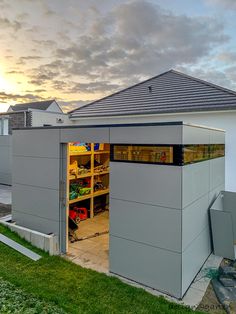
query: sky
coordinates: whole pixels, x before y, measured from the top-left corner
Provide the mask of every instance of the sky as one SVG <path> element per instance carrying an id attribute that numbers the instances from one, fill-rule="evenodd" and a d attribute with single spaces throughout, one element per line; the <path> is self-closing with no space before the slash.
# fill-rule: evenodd
<path id="1" fill-rule="evenodd" d="M 236 0 L 49 0 L 0 0 L 0 111 L 6 111 L 9 105 L 51 99 L 56 99 L 65 112 L 129 86 L 173 68 L 180 71 L 231 89 L 236 90 Z"/>

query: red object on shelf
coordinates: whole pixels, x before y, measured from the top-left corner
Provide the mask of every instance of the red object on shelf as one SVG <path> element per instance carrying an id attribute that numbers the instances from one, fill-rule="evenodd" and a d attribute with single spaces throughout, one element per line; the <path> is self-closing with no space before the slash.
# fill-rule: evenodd
<path id="1" fill-rule="evenodd" d="M 69 212 L 69 217 L 75 221 L 77 220 L 75 219 L 79 216 L 77 212 L 73 210 L 70 209 Z"/>
<path id="2" fill-rule="evenodd" d="M 70 209 L 69 214 L 70 218 L 74 219 L 75 220 L 76 217 L 79 217 L 80 220 L 86 220 L 88 217 L 88 212 L 87 208 L 83 207 L 79 207 L 75 206 L 75 207 L 72 208 L 74 209 Z M 74 216 L 75 218 L 73 218 Z"/>

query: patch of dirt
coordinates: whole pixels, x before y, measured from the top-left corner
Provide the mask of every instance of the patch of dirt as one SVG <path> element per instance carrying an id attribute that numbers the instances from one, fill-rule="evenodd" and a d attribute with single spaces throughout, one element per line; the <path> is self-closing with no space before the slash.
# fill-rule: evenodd
<path id="1" fill-rule="evenodd" d="M 223 307 L 218 301 L 212 286 L 210 283 L 203 298 L 197 309 L 197 310 L 208 313 L 215 314 L 225 314 L 226 312 Z"/>
<path id="2" fill-rule="evenodd" d="M 11 205 L 4 204 L 0 203 L 0 217 L 3 217 L 7 215 L 11 214 Z"/>

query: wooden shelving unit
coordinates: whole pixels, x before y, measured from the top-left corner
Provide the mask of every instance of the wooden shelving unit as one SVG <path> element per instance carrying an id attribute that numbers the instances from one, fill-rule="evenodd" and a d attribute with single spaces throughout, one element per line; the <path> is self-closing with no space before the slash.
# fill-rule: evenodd
<path id="1" fill-rule="evenodd" d="M 68 169 L 67 174 L 68 181 L 67 185 L 68 195 L 68 205 L 75 204 L 85 200 L 90 200 L 90 218 L 94 218 L 94 198 L 104 195 L 109 194 L 109 168 L 106 171 L 106 167 L 109 167 L 110 152 L 110 144 L 103 144 L 104 149 L 100 150 L 94 150 L 94 144 L 92 143 L 90 144 L 91 150 L 89 151 L 76 151 L 68 144 Z M 89 194 L 78 196 L 77 198 L 70 200 L 69 197 L 70 184 L 75 182 L 80 179 L 84 179 L 86 178 L 90 178 L 91 186 L 91 190 Z M 69 171 L 69 165 L 73 163 L 76 159 L 78 166 L 84 166 L 90 162 L 90 171 L 86 173 L 77 175 L 71 175 Z M 106 188 L 100 190 L 94 191 L 94 184 L 100 178 Z M 97 162 L 105 167 L 105 171 L 95 171 L 94 163 Z"/>
<path id="2" fill-rule="evenodd" d="M 74 152 L 70 151 L 70 156 L 78 156 L 78 154 L 81 156 L 91 155 L 93 153 L 91 151 L 79 152 Z"/>

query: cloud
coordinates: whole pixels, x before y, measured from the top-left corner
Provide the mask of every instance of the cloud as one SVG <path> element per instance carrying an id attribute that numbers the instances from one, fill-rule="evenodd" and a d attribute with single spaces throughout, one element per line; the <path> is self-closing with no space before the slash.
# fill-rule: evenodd
<path id="1" fill-rule="evenodd" d="M 57 102 L 60 106 L 62 108 L 63 112 L 67 112 L 72 110 L 75 109 L 79 108 L 87 104 L 88 102 L 89 104 L 89 101 L 85 101 L 77 100 L 67 101 L 57 100 Z"/>
<path id="2" fill-rule="evenodd" d="M 8 74 L 17 74 L 18 69 L 25 73 L 26 80 L 29 84 L 28 91 L 35 90 L 35 94 L 40 94 L 40 90 L 46 94 L 53 93 L 60 96 L 64 94 L 66 99 L 96 99 L 155 75 L 171 68 L 182 67 L 187 71 L 203 59 L 212 55 L 214 51 L 228 43 L 230 39 L 225 33 L 224 25 L 214 17 L 178 15 L 157 5 L 156 1 L 140 0 L 109 1 L 105 0 L 98 2 L 94 0 L 83 1 L 70 0 L 68 6 L 61 2 L 41 0 L 36 1 L 24 0 L 24 4 L 14 13 L 0 17 L 0 27 L 9 34 L 8 28 L 14 31 L 19 29 L 15 41 L 10 38 L 9 43 L 12 52 L 6 53 L 10 58 L 13 54 L 16 65 L 8 68 Z M 229 61 L 230 57 L 222 54 L 219 58 Z M 71 102 L 68 106 L 73 106 L 80 100 Z M 212 78 L 214 70 L 208 67 Z M 204 0 L 208 1 L 217 2 L 217 0 Z M 24 89 L 24 95 L 33 93 L 27 93 Z M 35 12 L 31 14 L 33 7 Z"/>
<path id="3" fill-rule="evenodd" d="M 232 10 L 232 9 L 236 9 L 236 4 L 235 0 L 205 0 L 209 3 L 214 5 L 218 5 L 222 7 L 222 6 L 227 9 Z"/>
<path id="4" fill-rule="evenodd" d="M 20 103 L 34 101 L 46 100 L 46 99 L 37 95 L 28 93 L 26 94 L 16 94 L 10 93 L 0 92 L 0 104 L 2 101 L 2 103 L 6 102 L 13 101 L 17 103 L 19 102 Z"/>
<path id="5" fill-rule="evenodd" d="M 22 74 L 25 72 L 18 70 L 9 70 L 11 71 L 7 71 L 6 74 Z"/>
<path id="6" fill-rule="evenodd" d="M 229 64 L 236 63 L 236 51 L 224 51 L 226 52 L 221 52 L 223 53 L 218 54 L 217 58 L 218 60 L 227 64 Z"/>
<path id="7" fill-rule="evenodd" d="M 71 60 L 71 68 L 69 69 L 72 74 L 83 75 L 85 73 L 94 73 L 111 78 L 123 79 L 128 75 L 143 75 L 148 76 L 167 68 L 171 68 L 177 64 L 195 62 L 200 58 L 210 53 L 213 46 L 221 44 L 227 40 L 227 36 L 222 33 L 222 25 L 213 19 L 207 18 L 203 18 L 197 19 L 184 16 L 177 16 L 169 12 L 165 12 L 159 7 L 144 1 L 137 1 L 130 3 L 120 5 L 115 9 L 105 18 L 102 17 L 95 22 L 89 33 L 85 36 L 81 36 L 78 40 L 78 45 L 74 44 L 65 49 L 59 49 L 57 52 L 59 58 L 66 58 Z"/>
<path id="8" fill-rule="evenodd" d="M 33 55 L 35 56 L 26 56 L 20 57 L 20 60 L 26 61 L 35 60 L 41 60 L 42 58 L 43 57 L 39 56 Z"/>
<path id="9" fill-rule="evenodd" d="M 236 91 L 236 74 L 235 76 L 236 70 L 236 66 L 227 68 L 228 69 L 220 70 L 213 67 L 206 68 L 208 67 L 196 67 L 192 69 L 191 69 L 187 67 L 177 67 L 178 70 L 190 75 L 194 77 L 202 79 L 212 83 L 226 88 L 231 89 Z"/>
<path id="10" fill-rule="evenodd" d="M 30 71 L 29 76 L 30 78 L 29 83 L 39 86 L 40 86 L 49 82 L 52 82 L 58 78 L 60 74 L 60 68 L 62 64 L 61 61 L 53 61 L 53 62 L 36 67 Z"/>
<path id="11" fill-rule="evenodd" d="M 70 88 L 68 85 L 67 91 L 66 89 L 65 93 L 79 93 L 83 92 L 90 93 L 90 94 L 100 92 L 105 92 L 105 93 L 109 91 L 110 93 L 115 91 L 121 86 L 118 84 L 113 84 L 107 81 L 96 81 L 98 82 L 81 83 L 77 83 L 73 84 Z"/>
<path id="12" fill-rule="evenodd" d="M 234 65 L 230 67 L 225 70 L 226 75 L 232 83 L 234 87 L 235 91 L 236 89 L 236 66 L 234 62 Z"/>
<path id="13" fill-rule="evenodd" d="M 177 15 L 160 7 L 152 2 L 139 0 L 125 3 L 120 3 L 102 14 L 97 11 L 93 16 L 93 20 L 88 22 L 83 32 L 79 32 L 73 40 L 66 35 L 67 41 L 62 40 L 65 33 L 58 32 L 57 35 L 62 39 L 52 44 L 47 40 L 43 43 L 47 49 L 51 49 L 52 61 L 34 68 L 29 74 L 31 84 L 40 85 L 47 84 L 68 94 L 81 93 L 94 94 L 99 92 L 104 95 L 176 66 L 190 66 L 197 63 L 203 58 L 210 55 L 215 47 L 221 47 L 230 40 L 224 32 L 223 24 L 214 18 L 206 17 L 190 17 L 183 15 Z M 38 45 L 42 45 L 41 41 L 37 41 Z"/>
<path id="14" fill-rule="evenodd" d="M 18 20 L 10 21 L 8 18 L 4 17 L 5 18 L 1 17 L 0 18 L 0 28 L 3 29 L 13 29 L 16 33 L 20 28 L 21 30 L 22 26 L 21 22 L 17 21 Z"/>

